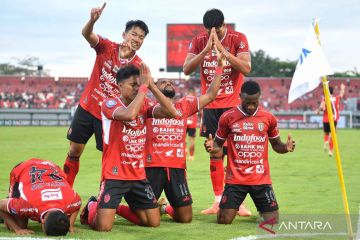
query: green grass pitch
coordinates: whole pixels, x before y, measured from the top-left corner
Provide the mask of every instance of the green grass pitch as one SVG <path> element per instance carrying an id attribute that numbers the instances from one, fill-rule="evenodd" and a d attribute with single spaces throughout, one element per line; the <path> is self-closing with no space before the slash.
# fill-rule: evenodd
<path id="1" fill-rule="evenodd" d="M 279 155 L 270 150 L 269 156 L 274 190 L 280 207 L 280 214 L 336 214 L 343 219 L 343 205 L 335 161 L 334 157 L 330 158 L 322 149 L 323 134 L 321 130 L 291 130 L 293 137 L 296 141 L 296 149 L 294 153 Z M 257 216 L 255 207 L 249 197 L 245 201 L 255 216 L 246 218 L 236 217 L 232 225 L 216 225 L 216 217 L 212 215 L 208 216 L 201 215 L 200 211 L 210 206 L 214 199 L 210 183 L 208 154 L 203 149 L 203 139 L 197 136 L 194 162 L 188 162 L 188 177 L 190 189 L 193 197 L 193 222 L 189 224 L 181 224 L 175 223 L 167 216 L 162 216 L 161 226 L 155 229 L 136 226 L 119 217 L 115 221 L 112 233 L 101 233 L 90 230 L 88 226 L 81 226 L 78 218 L 76 225 L 77 232 L 73 234 L 68 234 L 67 238 L 88 239 L 185 239 L 228 239 L 257 234 Z M 33 157 L 51 160 L 62 166 L 68 150 L 68 142 L 66 138 L 67 127 L 0 127 L 0 197 L 7 197 L 9 175 L 10 171 L 15 164 Z M 339 129 L 338 136 L 341 156 L 350 209 L 351 213 L 355 215 L 359 214 L 360 192 L 360 157 L 359 130 L 345 130 Z M 101 163 L 101 154 L 95 148 L 94 138 L 88 144 L 81 159 L 80 171 L 75 182 L 75 189 L 82 198 L 84 206 L 89 196 L 98 194 Z M 38 224 L 32 221 L 28 227 L 37 232 L 33 237 L 44 237 Z M 0 229 L 0 237 L 16 237 L 7 231 L 2 223 Z M 282 129 L 281 133 L 284 141 L 290 130 Z M 353 222 L 355 233 L 357 222 Z"/>

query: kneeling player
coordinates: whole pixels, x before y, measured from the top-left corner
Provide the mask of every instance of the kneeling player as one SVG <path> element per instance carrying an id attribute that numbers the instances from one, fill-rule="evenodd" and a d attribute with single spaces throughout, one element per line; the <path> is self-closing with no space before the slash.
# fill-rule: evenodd
<path id="1" fill-rule="evenodd" d="M 49 161 L 34 158 L 21 163 L 14 167 L 10 174 L 10 179 L 9 198 L 0 200 L 0 215 L 4 218 L 6 226 L 9 230 L 21 235 L 34 233 L 32 230 L 27 229 L 28 219 L 41 222 L 42 228 L 46 235 L 55 236 L 63 236 L 70 232 L 74 231 L 74 223 L 81 205 L 81 200 L 79 196 L 70 186 L 66 179 L 65 173 L 55 164 Z"/>
<path id="2" fill-rule="evenodd" d="M 160 223 L 160 214 L 155 196 L 151 187 L 146 179 L 145 166 L 145 152 L 146 130 L 145 121 L 149 116 L 158 117 L 163 117 L 163 114 L 167 114 L 171 117 L 175 117 L 177 114 L 171 103 L 156 87 L 153 83 L 148 67 L 144 64 L 141 65 L 141 74 L 135 66 L 128 66 L 120 69 L 117 73 L 116 80 L 120 90 L 121 95 L 116 95 L 104 101 L 102 105 L 103 142 L 102 171 L 102 181 L 101 188 L 98 200 L 91 198 L 81 214 L 81 224 L 88 224 L 94 229 L 100 231 L 110 231 L 113 225 L 114 219 L 116 213 L 123 216 L 121 212 L 126 211 L 130 214 L 135 215 L 136 223 L 143 226 L 157 227 Z M 148 88 L 149 87 L 162 106 L 153 111 L 146 98 L 145 98 Z M 123 196 L 131 208 L 124 211 L 119 204 L 121 200 Z"/>
<path id="3" fill-rule="evenodd" d="M 249 193 L 254 202 L 259 213 L 265 221 L 272 219 L 277 223 L 278 217 L 278 204 L 273 191 L 268 160 L 268 141 L 270 141 L 272 148 L 278 153 L 285 153 L 294 151 L 295 142 L 289 134 L 286 144 L 281 141 L 277 125 L 277 120 L 271 113 L 259 107 L 259 101 L 261 93 L 260 87 L 256 81 L 248 81 L 243 84 L 240 95 L 241 100 L 241 104 L 236 107 L 229 110 L 221 116 L 214 141 L 211 134 L 204 144 L 208 152 L 213 153 L 220 152 L 226 139 L 228 143 L 228 159 L 226 175 L 226 186 L 219 205 L 220 209 L 218 213 L 217 220 L 219 224 L 231 224 L 237 213 L 239 207 L 248 193 Z"/>

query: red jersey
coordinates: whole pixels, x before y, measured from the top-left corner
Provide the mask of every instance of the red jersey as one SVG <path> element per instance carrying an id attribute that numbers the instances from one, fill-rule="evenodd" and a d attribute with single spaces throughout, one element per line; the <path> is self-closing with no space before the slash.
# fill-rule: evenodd
<path id="1" fill-rule="evenodd" d="M 219 139 L 227 140 L 228 144 L 228 153 L 227 168 L 225 182 L 231 184 L 254 185 L 271 184 L 270 171 L 268 160 L 268 138 L 275 138 L 279 136 L 279 132 L 277 126 L 277 120 L 272 114 L 259 108 L 254 114 L 250 116 L 245 113 L 238 106 L 227 111 L 220 117 L 218 129 L 216 135 Z"/>
<path id="2" fill-rule="evenodd" d="M 107 179 L 124 180 L 142 180 L 146 179 L 146 175 L 144 167 L 146 133 L 147 131 L 145 123 L 148 114 L 146 113 L 151 111 L 147 98 L 139 112 L 136 119 L 131 121 L 119 121 L 114 119 L 114 113 L 119 108 L 126 108 L 126 106 L 119 97 L 106 99 L 102 107 L 103 145 L 102 170 L 102 176 L 103 180 Z"/>
<path id="3" fill-rule="evenodd" d="M 120 45 L 105 38 L 99 36 L 99 41 L 94 48 L 96 52 L 96 58 L 92 73 L 88 83 L 84 91 L 81 96 L 80 100 L 80 104 L 82 108 L 89 112 L 95 117 L 101 120 L 101 105 L 104 100 L 109 97 L 119 96 L 120 92 L 116 83 L 116 74 L 119 69 L 123 66 L 128 64 L 132 64 L 138 67 L 140 66 L 142 60 L 135 54 L 131 59 L 120 59 L 119 47 Z"/>
<path id="4" fill-rule="evenodd" d="M 186 96 L 175 103 L 174 106 L 178 113 L 180 113 L 181 117 L 177 119 L 171 118 L 162 118 L 160 119 L 150 118 L 145 122 L 148 129 L 147 138 L 147 148 L 146 167 L 165 167 L 186 169 L 186 156 L 185 152 L 186 146 L 186 130 L 187 126 L 186 122 L 187 117 L 199 111 L 199 98 L 192 96 Z"/>
<path id="5" fill-rule="evenodd" d="M 206 108 L 227 108 L 237 106 L 240 102 L 239 95 L 243 81 L 243 74 L 233 68 L 227 60 L 226 62 L 221 79 L 221 84 L 216 100 L 207 105 Z M 221 43 L 227 51 L 235 56 L 242 54 L 249 54 L 249 48 L 246 36 L 242 33 L 226 28 L 225 36 L 221 39 Z M 217 55 L 215 50 L 208 52 L 201 63 L 200 70 L 201 90 L 202 94 L 205 94 L 215 76 L 215 69 L 217 65 Z M 209 38 L 208 34 L 204 32 L 192 39 L 189 49 L 189 54 L 198 55 L 206 46 Z"/>
<path id="6" fill-rule="evenodd" d="M 197 128 L 197 124 L 198 118 L 197 113 L 194 114 L 187 118 L 187 128 Z"/>
<path id="7" fill-rule="evenodd" d="M 340 103 L 340 96 L 337 96 L 335 97 L 331 95 L 330 98 L 330 100 L 332 108 L 333 117 L 334 121 L 338 121 L 339 117 L 340 117 L 339 113 Z M 328 114 L 326 108 L 325 109 L 323 113 L 323 122 L 329 123 Z M 323 101 L 325 101 L 324 99 Z"/>
<path id="8" fill-rule="evenodd" d="M 8 212 L 25 218 L 29 218 L 36 221 L 40 221 L 45 213 L 51 210 L 60 210 L 69 216 L 74 212 L 80 209 L 81 204 L 81 200 L 79 196 L 71 187 L 66 180 L 66 176 L 59 166 L 49 161 L 33 158 L 32 158 L 16 166 L 10 173 L 10 183 L 9 196 L 19 195 L 19 198 L 10 198 L 8 205 Z"/>

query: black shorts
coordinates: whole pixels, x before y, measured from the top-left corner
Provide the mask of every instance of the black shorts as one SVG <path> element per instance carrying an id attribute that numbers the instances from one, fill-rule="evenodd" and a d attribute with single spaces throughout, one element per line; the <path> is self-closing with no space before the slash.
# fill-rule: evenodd
<path id="1" fill-rule="evenodd" d="M 74 115 L 74 117 L 70 126 L 67 133 L 67 139 L 76 143 L 82 144 L 86 144 L 92 135 L 95 133 L 96 144 L 96 148 L 102 152 L 103 147 L 102 138 L 102 122 L 87 111 L 83 109 L 79 104 Z"/>
<path id="2" fill-rule="evenodd" d="M 201 131 L 200 135 L 203 137 L 208 137 L 210 133 L 211 135 L 212 133 L 213 138 L 215 137 L 216 131 L 218 127 L 218 123 L 220 118 L 222 114 L 232 108 L 218 108 L 216 109 L 203 109 L 203 117 L 202 122 Z"/>
<path id="3" fill-rule="evenodd" d="M 152 167 L 146 167 L 146 174 L 152 188 L 157 199 L 160 197 L 163 190 L 165 191 L 165 194 L 171 206 L 176 207 L 180 207 L 190 205 L 192 204 L 192 199 L 190 191 L 187 183 L 186 176 L 186 169 L 174 168 Z"/>
<path id="4" fill-rule="evenodd" d="M 187 128 L 186 130 L 188 134 L 189 137 L 195 137 L 196 135 L 196 128 Z"/>
<path id="5" fill-rule="evenodd" d="M 262 185 L 246 185 L 230 184 L 226 184 L 219 207 L 222 209 L 238 209 L 248 193 L 249 193 L 256 207 L 258 212 L 270 212 L 275 211 L 279 209 L 277 201 L 271 185 L 266 184 Z"/>
<path id="6" fill-rule="evenodd" d="M 124 197 L 129 206 L 132 210 L 145 209 L 152 209 L 158 207 L 157 200 L 149 183 L 147 180 L 104 180 L 101 185 L 101 188 L 98 201 L 99 201 L 98 208 L 103 209 L 116 209 L 121 201 L 122 197 Z"/>
<path id="7" fill-rule="evenodd" d="M 330 127 L 330 126 L 329 122 L 323 122 L 323 131 L 326 133 L 330 133 L 331 132 Z M 337 122 L 337 121 L 334 121 L 335 128 L 336 130 Z"/>

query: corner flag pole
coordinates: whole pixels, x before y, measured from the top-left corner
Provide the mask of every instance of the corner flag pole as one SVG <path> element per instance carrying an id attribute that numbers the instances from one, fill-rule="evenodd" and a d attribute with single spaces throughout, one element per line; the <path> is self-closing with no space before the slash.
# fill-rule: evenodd
<path id="1" fill-rule="evenodd" d="M 349 209 L 347 197 L 345 184 L 344 180 L 341 160 L 338 145 L 334 122 L 331 105 L 329 87 L 329 83 L 326 76 L 322 76 L 322 82 L 325 99 L 326 104 L 326 108 L 328 115 L 329 122 L 331 131 L 331 136 L 333 141 L 335 152 L 336 163 L 337 167 L 340 186 L 342 194 L 342 198 L 344 207 L 345 215 L 347 224 L 348 236 L 350 240 L 354 239 Z M 314 19 L 314 23 L 313 24 L 319 43 L 320 43 L 320 34 L 317 19 Z"/>

